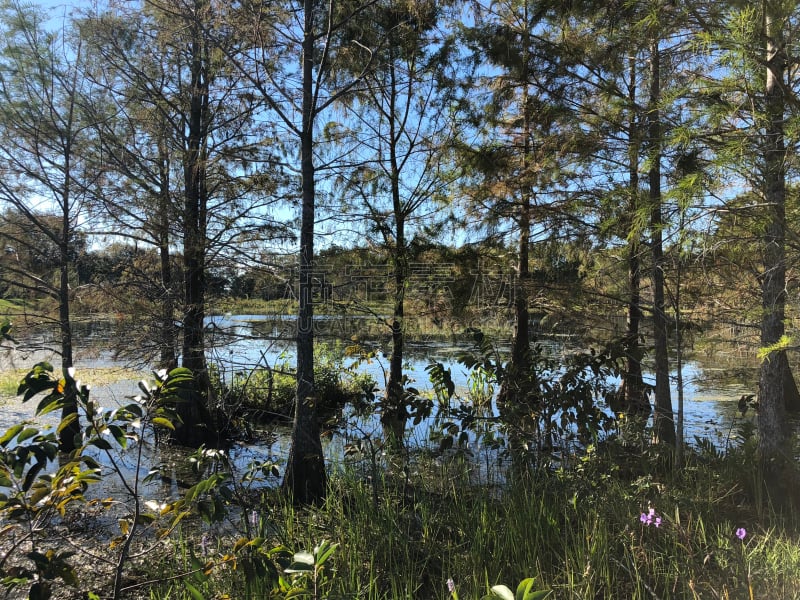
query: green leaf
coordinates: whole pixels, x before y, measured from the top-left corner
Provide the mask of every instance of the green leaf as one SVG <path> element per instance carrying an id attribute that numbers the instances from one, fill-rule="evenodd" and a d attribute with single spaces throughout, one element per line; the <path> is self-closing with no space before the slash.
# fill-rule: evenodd
<path id="1" fill-rule="evenodd" d="M 64 430 L 70 427 L 74 422 L 78 420 L 78 412 L 71 412 L 62 418 L 57 428 L 57 433 L 60 433 Z"/>
<path id="2" fill-rule="evenodd" d="M 494 585 L 490 590 L 490 594 L 484 598 L 489 599 L 489 600 L 499 598 L 502 600 L 515 600 L 515 596 L 513 592 L 507 586 L 503 585 Z"/>
<path id="3" fill-rule="evenodd" d="M 117 442 L 124 450 L 127 446 L 127 439 L 125 435 L 125 431 L 121 427 L 117 425 L 112 424 L 108 425 L 108 429 Z"/>
<path id="4" fill-rule="evenodd" d="M 46 462 L 38 462 L 32 465 L 26 474 L 22 486 L 23 491 L 27 492 L 31 487 L 37 476 L 42 470 L 46 466 Z"/>
<path id="5" fill-rule="evenodd" d="M 54 392 L 44 397 L 40 402 L 35 411 L 37 416 L 41 416 L 63 407 L 65 404 L 63 395 L 59 394 L 54 391 Z"/>
<path id="6" fill-rule="evenodd" d="M 205 598 L 201 592 L 191 584 L 187 581 L 183 581 L 184 585 L 191 596 L 195 600 L 205 600 Z"/>
<path id="7" fill-rule="evenodd" d="M 533 586 L 534 582 L 534 578 L 524 578 L 519 584 L 517 588 L 515 596 L 515 600 L 526 600 L 527 594 Z"/>
<path id="8" fill-rule="evenodd" d="M 100 438 L 93 438 L 88 444 L 98 448 L 102 450 L 111 450 L 112 448 L 111 444 L 107 440 Z"/>
<path id="9" fill-rule="evenodd" d="M 0 439 L 0 446 L 6 447 L 9 441 L 15 437 L 19 432 L 23 430 L 24 426 L 23 424 L 18 424 L 9 428 Z"/>
<path id="10" fill-rule="evenodd" d="M 162 417 L 154 417 L 152 420 L 153 424 L 172 430 L 175 430 L 175 426 L 169 419 Z"/>
<path id="11" fill-rule="evenodd" d="M 316 562 L 317 565 L 323 565 L 327 560 L 331 556 L 338 546 L 337 542 L 332 544 L 325 539 L 319 546 L 316 550 L 317 557 Z"/>

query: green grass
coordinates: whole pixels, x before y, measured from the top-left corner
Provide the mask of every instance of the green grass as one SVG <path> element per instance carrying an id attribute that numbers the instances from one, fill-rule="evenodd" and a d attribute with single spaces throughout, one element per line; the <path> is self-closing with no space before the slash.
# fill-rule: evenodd
<path id="1" fill-rule="evenodd" d="M 491 586 L 503 584 L 515 590 L 519 582 L 532 577 L 534 589 L 551 590 L 550 600 L 650 600 L 718 598 L 732 600 L 800 598 L 800 499 L 788 497 L 773 505 L 761 487 L 753 437 L 745 435 L 743 444 L 725 454 L 708 444 L 688 450 L 682 467 L 674 469 L 662 448 L 612 439 L 572 458 L 570 469 L 532 468 L 519 461 L 490 473 L 491 482 L 477 481 L 474 459 L 463 454 L 420 450 L 405 456 L 385 456 L 379 447 L 371 458 L 345 452 L 339 463 L 331 464 L 328 497 L 320 506 L 296 508 L 276 489 L 246 490 L 247 481 L 239 472 L 236 486 L 214 491 L 209 480 L 188 488 L 176 529 L 157 543 L 143 537 L 125 569 L 128 582 L 149 582 L 135 596 L 161 600 L 304 598 L 387 600 L 462 600 L 483 598 Z M 81 585 L 101 592 L 110 586 L 109 564 L 97 565 L 76 559 L 83 567 Z M 209 515 L 225 503 L 230 513 L 224 524 L 205 526 L 182 511 L 194 502 Z M 129 375 L 118 370 L 97 370 L 79 374 L 99 385 Z M 41 547 L 64 550 L 60 532 L 41 529 Z M 157 523 L 166 513 L 145 515 L 141 524 Z M 162 499 L 149 486 L 142 497 Z M 104 545 L 113 561 L 120 548 Z M 447 580 L 453 580 L 458 597 L 447 590 Z M 8 381 L 16 381 L 23 373 L 8 373 Z M 330 556 L 314 550 L 330 546 Z M 86 534 L 93 550 L 98 542 Z M 6 458 L 20 456 L 14 449 Z M 258 524 L 248 519 L 254 511 Z"/>
<path id="2" fill-rule="evenodd" d="M 16 300 L 0 299 L 0 315 L 6 315 L 13 314 L 17 312 L 23 308 L 24 304 L 20 301 Z"/>
<path id="3" fill-rule="evenodd" d="M 694 455 L 685 469 L 658 475 L 641 459 L 636 473 L 614 467 L 620 462 L 611 457 L 594 457 L 572 472 L 537 471 L 500 489 L 472 484 L 466 462 L 417 462 L 406 480 L 398 470 L 376 482 L 365 479 L 355 467 L 334 474 L 328 498 L 321 507 L 298 509 L 273 492 L 263 496 L 259 506 L 264 549 L 283 544 L 292 551 L 311 550 L 324 539 L 339 545 L 315 581 L 318 598 L 451 599 L 445 583 L 453 579 L 459 599 L 482 599 L 490 585 L 505 584 L 513 590 L 523 578 L 535 577 L 535 589 L 552 589 L 551 599 L 629 599 L 634 600 L 720 598 L 800 598 L 800 547 L 797 518 L 757 504 L 745 491 L 751 472 L 740 463 L 741 456 L 723 457 L 711 463 Z M 251 599 L 268 597 L 272 588 L 267 577 L 250 577 L 240 563 L 238 570 L 221 566 L 203 586 L 204 597 Z M 152 598 L 191 598 L 174 583 L 152 594 Z M 642 524 L 640 515 L 651 507 L 662 520 L 659 526 Z M 748 529 L 744 541 L 734 535 L 739 526 Z M 219 540 L 219 557 L 232 542 Z"/>
<path id="4" fill-rule="evenodd" d="M 106 367 L 104 368 L 82 368 L 76 375 L 77 378 L 87 382 L 91 382 L 92 386 L 97 387 L 107 385 L 121 381 L 141 379 L 142 373 L 139 371 L 117 367 Z M 20 382 L 28 372 L 28 369 L 14 369 L 12 370 L 0 371 L 0 396 L 10 397 L 15 395 Z"/>

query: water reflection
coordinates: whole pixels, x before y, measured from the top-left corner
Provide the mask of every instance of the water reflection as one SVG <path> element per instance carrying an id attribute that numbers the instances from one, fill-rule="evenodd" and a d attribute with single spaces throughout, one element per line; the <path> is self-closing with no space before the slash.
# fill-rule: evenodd
<path id="1" fill-rule="evenodd" d="M 725 446 L 741 421 L 736 408 L 740 396 L 754 392 L 756 372 L 746 364 L 721 364 L 713 359 L 699 357 L 684 368 L 685 436 L 690 443 L 695 437 L 709 437 L 717 446 Z M 208 321 L 209 359 L 217 365 L 223 377 L 258 367 L 294 364 L 293 317 L 247 315 L 210 317 Z M 470 335 L 464 334 L 412 341 L 407 344 L 406 371 L 411 383 L 421 391 L 431 388 L 425 369 L 433 360 L 450 370 L 459 397 L 468 398 L 468 370 L 457 362 L 457 355 L 470 347 Z M 119 457 L 125 477 L 144 477 L 153 465 L 164 465 L 163 476 L 146 488 L 146 494 L 155 497 L 174 497 L 190 479 L 179 470 L 186 457 L 177 449 L 145 443 L 143 450 L 144 465 L 137 465 L 131 451 Z M 324 440 L 326 458 L 334 464 L 342 460 L 347 446 L 360 439 L 378 440 L 382 434 L 377 416 L 358 414 L 353 407 L 345 407 L 339 428 L 331 430 Z M 267 432 L 259 432 L 256 441 L 234 444 L 229 450 L 231 463 L 236 471 L 242 472 L 252 461 L 270 459 L 281 465 L 289 451 L 289 430 L 272 425 Z M 78 354 L 78 372 L 82 368 L 118 365 L 106 342 L 113 334 L 110 324 L 97 322 L 76 330 L 79 335 L 78 348 L 91 348 Z M 344 354 L 344 348 L 352 342 L 350 336 L 363 324 L 364 318 L 344 320 L 323 316 L 320 320 L 320 339 L 330 342 L 331 351 Z M 388 367 L 388 337 L 360 340 L 363 346 L 377 350 L 375 359 L 357 364 L 356 368 L 371 375 L 381 388 L 385 382 L 385 372 Z M 122 381 L 93 388 L 92 396 L 108 407 L 121 404 L 138 392 L 135 381 Z M 22 405 L 17 398 L 0 398 L 0 431 L 32 417 L 34 402 Z M 433 418 L 413 425 L 409 433 L 412 445 L 429 445 Z M 469 439 L 487 475 L 496 456 L 473 436 Z M 25 360 L 16 360 L 12 366 L 23 366 L 42 359 L 42 347 L 47 346 L 47 336 L 41 335 L 30 345 L 39 349 L 23 355 Z M 548 352 L 556 356 L 567 351 L 569 337 L 544 341 Z M 124 492 L 124 486 L 111 477 L 107 484 L 111 489 L 97 493 L 113 495 Z M 46 426 L 55 427 L 57 415 L 47 415 L 36 420 Z M 677 406 L 677 390 L 673 389 L 673 406 Z M 343 358 L 345 366 L 351 364 L 353 359 Z"/>

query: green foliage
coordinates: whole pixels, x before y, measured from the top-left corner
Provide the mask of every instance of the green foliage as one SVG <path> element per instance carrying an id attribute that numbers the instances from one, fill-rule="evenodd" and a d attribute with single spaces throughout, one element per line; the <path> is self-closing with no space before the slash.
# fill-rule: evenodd
<path id="1" fill-rule="evenodd" d="M 234 372 L 229 381 L 224 381 L 220 371 L 212 371 L 212 381 L 232 406 L 238 406 L 250 415 L 266 420 L 277 418 L 292 418 L 296 394 L 296 374 L 293 366 L 285 360 L 272 367 L 258 368 L 248 372 Z M 315 348 L 314 378 L 316 391 L 319 401 L 318 406 L 322 411 L 338 409 L 348 402 L 359 402 L 373 397 L 376 382 L 370 375 L 358 370 L 359 360 L 346 366 L 344 357 L 348 352 L 320 343 Z"/>
<path id="2" fill-rule="evenodd" d="M 0 437 L 0 516 L 4 525 L 0 530 L 0 542 L 5 541 L 11 545 L 0 563 L 0 583 L 9 590 L 27 586 L 30 598 L 50 599 L 57 579 L 71 587 L 81 583 L 71 560 L 75 554 L 46 546 L 55 542 L 47 535 L 57 518 L 65 518 L 72 504 L 108 508 L 117 504 L 117 500 L 87 501 L 85 495 L 89 486 L 101 481 L 102 471 L 98 451 L 124 489 L 131 509 L 118 519 L 119 533 L 109 541 L 109 549 L 115 551 L 113 598 L 120 598 L 125 565 L 130 560 L 132 543 L 147 531 L 155 535 L 156 543 L 170 534 L 185 517 L 196 514 L 208 523 L 220 521 L 227 512 L 226 506 L 233 494 L 229 471 L 213 471 L 188 489 L 181 498 L 152 507 L 142 498 L 139 485 L 161 475 L 157 468 L 140 482 L 139 474 L 142 458 L 143 435 L 149 430 L 173 430 L 178 421 L 174 406 L 187 400 L 187 391 L 193 388 L 192 374 L 185 369 L 156 373 L 154 382 L 140 381 L 142 394 L 129 403 L 113 409 L 100 408 L 90 397 L 90 388 L 75 380 L 71 369 L 60 379 L 54 378 L 52 365 L 43 361 L 35 365 L 19 383 L 18 392 L 25 402 L 41 396 L 36 411 L 38 417 L 63 406 L 72 392 L 79 411 L 62 418 L 55 431 L 43 432 L 28 423 L 14 425 Z M 77 421 L 81 423 L 78 447 L 54 466 L 59 447 L 56 434 Z M 197 476 L 205 476 L 208 462 L 220 459 L 219 451 L 200 450 L 193 463 Z M 129 475 L 118 460 L 118 452 L 133 451 L 134 475 Z M 94 575 L 91 585 L 102 585 Z"/>
<path id="3" fill-rule="evenodd" d="M 473 351 L 460 354 L 458 361 L 470 370 L 471 401 L 451 408 L 450 400 L 455 394 L 450 374 L 439 365 L 430 365 L 428 372 L 443 407 L 438 416 L 442 426 L 441 448 L 445 449 L 466 444 L 469 432 L 478 433 L 492 444 L 498 442 L 497 429 L 502 430 L 510 438 L 523 439 L 525 446 L 537 453 L 542 448 L 563 448 L 575 442 L 585 445 L 614 429 L 614 417 L 603 409 L 602 400 L 610 390 L 609 380 L 621 371 L 623 356 L 621 345 L 610 344 L 598 351 L 594 349 L 570 354 L 556 359 L 549 356 L 542 344 L 535 344 L 531 351 L 531 381 L 533 385 L 526 399 L 511 405 L 499 406 L 499 416 L 487 414 L 487 389 L 501 388 L 508 376 L 504 360 L 487 336 L 475 330 Z"/>
<path id="4" fill-rule="evenodd" d="M 218 537 L 215 552 L 198 536 L 221 529 L 185 528 L 177 552 L 144 551 L 155 580 L 170 578 L 151 587 L 151 598 L 298 598 L 357 597 L 386 600 L 402 597 L 537 599 L 548 597 L 650 599 L 654 597 L 748 597 L 751 589 L 765 597 L 795 597 L 800 590 L 797 523 L 758 506 L 753 474 L 758 462 L 746 443 L 726 450 L 687 451 L 685 467 L 677 472 L 654 469 L 655 460 L 610 438 L 592 445 L 560 469 L 537 469 L 533 477 L 511 476 L 498 488 L 475 479 L 474 462 L 467 460 L 428 461 L 424 452 L 413 457 L 413 468 L 395 472 L 374 467 L 371 482 L 349 469 L 351 456 L 333 479 L 326 504 L 303 512 L 259 485 L 279 474 L 272 462 L 254 463 L 243 477 L 234 477 L 225 451 L 203 448 L 189 458 L 196 479 L 179 496 L 123 516 L 108 549 L 127 565 L 132 552 L 126 541 L 149 531 L 157 545 L 192 518 L 213 525 L 241 513 L 240 526 L 234 518 L 225 525 L 232 537 Z M 84 581 L 80 553 L 73 555 L 48 536 L 54 519 L 70 515 L 70 505 L 87 505 L 86 491 L 102 477 L 98 463 L 84 451 L 109 452 L 116 447 L 135 454 L 144 428 L 165 428 L 153 421 L 162 396 L 180 395 L 186 380 L 181 370 L 142 383 L 138 401 L 111 411 L 93 405 L 86 387 L 76 383 L 83 422 L 81 448 L 52 474 L 46 474 L 58 452 L 56 436 L 23 422 L 0 435 L 0 487 L 2 491 L 0 543 L 16 543 L 0 562 L 0 578 L 7 589 L 26 589 L 30 598 L 52 598 L 66 586 L 91 587 L 98 597 L 102 583 L 96 571 Z M 70 379 L 56 380 L 42 363 L 29 373 L 22 391 L 39 388 L 41 396 L 57 395 Z M 660 526 L 644 524 L 639 516 L 652 508 Z M 515 589 L 500 585 L 527 575 Z M 458 583 L 458 594 L 448 592 L 447 579 Z M 447 395 L 446 370 L 431 369 L 440 375 Z M 746 421 L 740 435 L 749 435 Z M 153 470 L 150 480 L 163 475 Z"/>
<path id="5" fill-rule="evenodd" d="M 549 596 L 551 592 L 550 590 L 534 590 L 535 578 L 526 578 L 520 582 L 515 592 L 503 584 L 492 586 L 489 593 L 481 600 L 543 600 Z"/>

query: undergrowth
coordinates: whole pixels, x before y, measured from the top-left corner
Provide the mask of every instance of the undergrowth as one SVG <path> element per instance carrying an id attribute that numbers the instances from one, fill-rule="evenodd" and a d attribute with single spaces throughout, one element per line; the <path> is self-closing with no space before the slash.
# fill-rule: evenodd
<path id="1" fill-rule="evenodd" d="M 386 599 L 415 598 L 482 598 L 492 586 L 533 578 L 536 588 L 550 591 L 550 599 L 800 598 L 800 549 L 797 519 L 791 511 L 781 511 L 749 494 L 747 481 L 753 474 L 738 451 L 712 459 L 690 452 L 685 467 L 654 472 L 645 456 L 636 461 L 615 447 L 592 451 L 575 470 L 535 470 L 500 487 L 476 484 L 468 461 L 417 461 L 407 469 L 388 469 L 378 482 L 363 477 L 352 467 L 335 473 L 326 502 L 320 507 L 298 509 L 274 492 L 265 492 L 251 514 L 256 515 L 261 548 L 282 546 L 293 551 L 316 548 L 322 540 L 336 547 L 307 597 Z M 247 577 L 229 561 L 206 580 L 199 592 L 206 598 L 278 598 L 268 577 Z M 219 535 L 214 550 L 201 549 L 196 540 L 186 539 L 180 555 L 205 552 L 224 557 L 230 541 Z M 174 584 L 152 590 L 152 598 L 192 598 Z"/>

